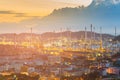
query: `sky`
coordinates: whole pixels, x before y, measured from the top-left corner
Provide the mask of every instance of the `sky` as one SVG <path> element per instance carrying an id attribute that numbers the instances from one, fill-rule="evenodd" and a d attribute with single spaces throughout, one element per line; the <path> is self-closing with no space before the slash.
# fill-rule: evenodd
<path id="1" fill-rule="evenodd" d="M 0 22 L 19 22 L 23 20 L 30 19 L 34 17 L 38 17 L 42 18 L 40 17 L 46 16 L 51 13 L 54 9 L 62 8 L 63 7 L 75 7 L 81 5 L 87 6 L 93 1 L 91 0 L 0 0 Z"/>
<path id="2" fill-rule="evenodd" d="M 48 29 L 55 30 L 59 30 L 58 25 L 53 25 L 51 26 L 49 24 L 49 22 L 41 23 L 40 19 L 41 20 L 44 17 L 52 13 L 54 9 L 58 9 L 66 7 L 76 7 L 84 5 L 85 7 L 89 6 L 92 2 L 94 0 L 0 0 L 0 34 L 5 33 L 16 33 L 31 32 L 29 31 L 30 27 L 36 27 L 36 26 L 40 28 L 38 29 L 34 29 L 34 32 L 39 33 L 45 32 L 50 30 Z M 106 31 L 103 32 L 112 33 L 113 35 L 114 24 L 110 31 L 108 31 L 106 27 Z M 48 25 L 46 26 L 50 26 L 47 30 L 45 27 L 44 29 L 44 24 L 45 25 L 48 24 Z M 82 28 L 79 28 L 79 30 L 83 30 L 83 26 Z M 89 29 L 89 26 L 90 24 L 87 25 Z M 67 25 L 66 25 L 64 26 L 69 26 Z M 70 26 L 72 26 L 71 24 Z M 60 25 L 59 27 L 61 27 Z"/>

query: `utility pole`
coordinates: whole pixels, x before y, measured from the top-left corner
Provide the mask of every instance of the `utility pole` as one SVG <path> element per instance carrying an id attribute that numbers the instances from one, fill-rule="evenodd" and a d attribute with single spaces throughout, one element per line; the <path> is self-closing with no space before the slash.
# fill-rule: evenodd
<path id="1" fill-rule="evenodd" d="M 95 27 L 93 27 L 94 31 L 94 42 L 96 38 L 95 31 Z"/>
<path id="2" fill-rule="evenodd" d="M 61 37 L 61 41 L 63 37 L 62 32 L 62 27 L 60 33 L 61 31 L 61 36 L 60 34 Z"/>
<path id="3" fill-rule="evenodd" d="M 115 52 L 117 49 L 117 40 L 115 40 Z M 117 28 L 115 26 L 115 39 L 117 35 Z"/>
<path id="4" fill-rule="evenodd" d="M 101 44 L 103 44 L 102 35 L 102 27 L 100 27 L 100 48 L 101 50 L 103 45 Z"/>
<path id="5" fill-rule="evenodd" d="M 70 42 L 72 38 L 72 35 L 71 28 L 69 29 L 70 33 Z"/>
<path id="6" fill-rule="evenodd" d="M 32 33 L 32 26 L 30 29 L 30 47 L 32 47 L 32 40 L 33 34 L 32 36 L 33 31 Z"/>
<path id="7" fill-rule="evenodd" d="M 61 27 L 60 32 L 60 39 L 62 44 L 61 47 L 61 51 L 63 48 L 63 29 Z"/>
<path id="8" fill-rule="evenodd" d="M 92 27 L 93 29 L 92 23 L 90 27 L 91 27 L 91 51 L 92 49 Z"/>
<path id="9" fill-rule="evenodd" d="M 85 26 L 85 51 L 87 48 L 87 28 Z"/>
<path id="10" fill-rule="evenodd" d="M 70 40 L 70 49 L 72 49 L 72 37 L 71 28 L 69 28 L 69 32 Z"/>
<path id="11" fill-rule="evenodd" d="M 14 33 L 14 46 L 16 49 L 16 33 Z"/>
<path id="12" fill-rule="evenodd" d="M 85 42 L 87 39 L 87 28 L 85 26 Z"/>
<path id="13" fill-rule="evenodd" d="M 115 38 L 117 35 L 117 30 L 115 26 Z"/>

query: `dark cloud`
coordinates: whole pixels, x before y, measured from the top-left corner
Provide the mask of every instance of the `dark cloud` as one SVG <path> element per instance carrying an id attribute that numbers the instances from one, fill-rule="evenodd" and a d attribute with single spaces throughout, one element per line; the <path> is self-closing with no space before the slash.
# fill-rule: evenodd
<path id="1" fill-rule="evenodd" d="M 42 17 L 40 16 L 28 16 L 27 14 L 21 13 L 19 14 L 17 14 L 13 17 Z"/>
<path id="2" fill-rule="evenodd" d="M 39 16 L 29 16 L 25 13 L 19 13 L 12 11 L 0 11 L 0 14 L 14 14 L 15 16 L 13 17 L 41 17 Z"/>
<path id="3" fill-rule="evenodd" d="M 17 15 L 20 16 L 21 15 L 22 16 L 27 14 L 23 13 L 19 13 L 12 11 L 0 11 L 0 14 L 15 14 L 17 17 Z"/>
<path id="4" fill-rule="evenodd" d="M 13 17 L 26 17 L 27 14 L 23 13 L 15 13 L 17 14 Z"/>
<path id="5" fill-rule="evenodd" d="M 27 14 L 23 13 L 16 13 L 15 17 L 41 17 L 39 16 L 28 16 Z"/>
<path id="6" fill-rule="evenodd" d="M 14 12 L 10 11 L 0 11 L 0 14 L 16 14 Z"/>

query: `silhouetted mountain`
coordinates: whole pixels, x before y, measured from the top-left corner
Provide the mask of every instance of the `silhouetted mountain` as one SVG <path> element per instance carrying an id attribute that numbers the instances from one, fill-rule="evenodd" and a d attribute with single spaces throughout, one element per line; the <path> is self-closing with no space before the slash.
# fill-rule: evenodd
<path id="1" fill-rule="evenodd" d="M 103 33 L 107 33 L 114 34 L 114 32 L 112 28 L 116 26 L 119 30 L 120 28 L 120 0 L 93 0 L 93 1 L 90 5 L 86 7 L 82 6 L 71 8 L 73 7 L 67 7 L 59 9 L 57 9 L 53 10 L 53 12 L 47 16 L 43 18 L 34 18 L 22 21 L 19 23 L 0 23 L 0 26 L 3 26 L 0 28 L 0 32 L 3 33 L 9 32 L 8 33 L 14 32 L 18 33 L 25 32 L 29 29 L 27 28 L 33 27 L 35 32 L 39 33 L 48 32 L 50 31 L 57 30 L 57 32 L 60 28 L 64 29 L 66 28 L 70 28 L 75 31 L 82 30 L 83 30 L 83 27 L 87 26 L 87 31 L 92 23 L 95 28 L 96 26 L 96 31 L 98 31 L 98 27 L 103 27 Z"/>
<path id="2" fill-rule="evenodd" d="M 93 23 L 93 25 L 98 26 L 103 26 L 105 28 L 106 32 L 108 28 L 114 26 L 112 27 L 120 25 L 120 1 L 118 0 L 119 1 L 111 0 L 93 0 L 93 2 L 87 7 L 80 6 L 78 7 L 73 8 L 69 7 L 59 9 L 55 9 L 51 14 L 43 18 L 42 20 L 45 21 L 50 22 L 47 24 L 57 25 L 57 27 L 60 27 L 58 28 L 69 26 L 67 27 L 72 26 L 73 26 L 74 30 L 75 28 L 76 27 L 80 28 L 80 26 L 82 26 L 89 25 Z"/>
<path id="3" fill-rule="evenodd" d="M 45 38 L 49 39 L 50 38 L 57 38 L 63 36 L 61 37 L 66 37 L 70 38 L 70 37 L 74 39 L 81 39 L 85 38 L 85 31 L 72 32 L 70 31 L 66 31 L 64 32 L 55 33 L 53 32 L 49 32 L 41 34 L 42 37 Z M 108 34 L 102 34 L 103 38 L 103 39 L 112 38 L 115 36 Z M 87 38 L 90 39 L 91 37 L 91 32 L 87 31 Z M 95 37 L 98 38 L 100 37 L 100 34 L 99 33 L 95 33 Z M 92 32 L 92 37 L 94 37 L 94 32 Z"/>
<path id="4" fill-rule="evenodd" d="M 41 34 L 35 34 L 35 33 L 31 35 L 30 33 L 26 33 L 16 34 L 0 34 L 0 41 L 14 41 L 15 40 L 20 42 L 23 41 L 30 41 L 32 35 L 32 39 L 35 40 L 41 40 L 45 41 L 46 40 L 60 38 L 61 36 L 64 37 L 70 38 L 70 37 L 74 39 L 84 39 L 85 37 L 85 31 L 72 32 L 70 31 L 66 31 L 64 32 L 56 32 L 58 33 L 54 32 L 48 32 Z M 114 36 L 107 34 L 103 34 L 102 37 L 103 35 L 103 39 L 111 38 L 115 37 Z M 91 37 L 91 32 L 88 31 L 87 34 L 87 38 L 90 39 Z M 99 39 L 100 35 L 99 33 L 95 33 L 95 37 Z M 94 31 L 92 34 L 93 37 L 94 33 Z"/>

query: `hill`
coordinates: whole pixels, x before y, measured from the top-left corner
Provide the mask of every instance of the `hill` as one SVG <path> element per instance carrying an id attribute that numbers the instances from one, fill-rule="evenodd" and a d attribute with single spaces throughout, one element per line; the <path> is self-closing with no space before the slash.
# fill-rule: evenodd
<path id="1" fill-rule="evenodd" d="M 43 40 L 43 41 L 54 38 L 58 38 L 61 37 L 62 34 L 62 37 L 66 37 L 70 38 L 70 37 L 74 39 L 81 39 L 85 38 L 85 31 L 79 31 L 75 32 L 69 31 L 65 31 L 63 32 L 48 32 L 40 34 L 37 34 L 33 33 L 32 35 L 32 39 L 35 40 Z M 20 42 L 23 41 L 29 41 L 31 38 L 31 34 L 30 33 L 26 33 L 16 34 L 10 33 L 12 34 L 0 34 L 0 41 L 14 41 L 15 40 Z M 115 37 L 109 34 L 102 34 L 103 38 L 104 39 L 111 38 Z M 91 37 L 91 32 L 87 31 L 87 36 L 89 40 Z M 95 37 L 98 38 L 100 37 L 100 34 L 99 33 L 95 33 Z M 94 31 L 92 34 L 93 37 L 94 33 Z"/>

